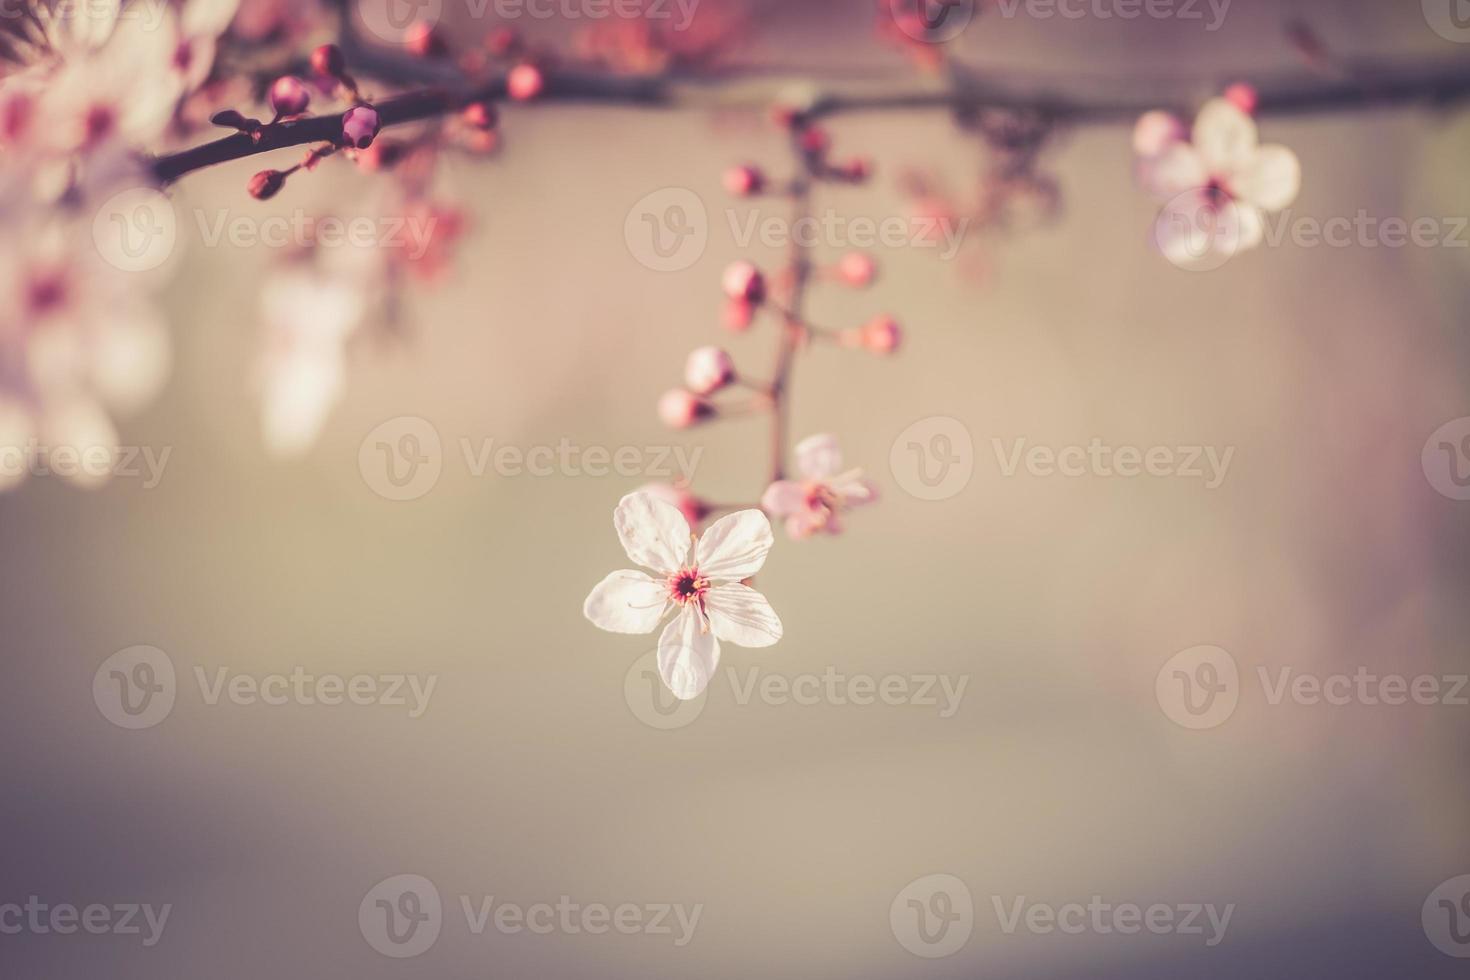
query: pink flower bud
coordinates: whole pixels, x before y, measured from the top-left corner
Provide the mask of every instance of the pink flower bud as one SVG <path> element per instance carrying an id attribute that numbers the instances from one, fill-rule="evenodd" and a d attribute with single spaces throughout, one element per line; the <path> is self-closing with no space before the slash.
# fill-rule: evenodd
<path id="1" fill-rule="evenodd" d="M 855 183 L 863 183 L 871 177 L 873 170 L 873 164 L 869 158 L 860 156 L 850 159 L 840 170 L 844 178 Z"/>
<path id="2" fill-rule="evenodd" d="M 753 304 L 759 304 L 765 299 L 766 289 L 764 277 L 754 265 L 746 261 L 738 261 L 727 267 L 722 280 L 724 292 L 732 299 L 746 301 Z"/>
<path id="3" fill-rule="evenodd" d="M 853 288 L 864 288 L 872 284 L 877 274 L 877 265 L 874 259 L 866 253 L 853 251 L 843 255 L 838 264 L 838 275 L 842 282 Z"/>
<path id="4" fill-rule="evenodd" d="M 689 524 L 695 526 L 710 514 L 710 506 L 694 495 L 687 488 L 661 483 L 652 483 L 639 488 L 636 492 L 644 493 L 666 502 L 679 509 Z"/>
<path id="5" fill-rule="evenodd" d="M 689 428 L 715 415 L 714 406 L 686 389 L 679 388 L 668 391 L 659 399 L 658 412 L 661 419 L 668 427 L 679 429 Z"/>
<path id="6" fill-rule="evenodd" d="M 463 111 L 461 117 L 465 124 L 475 129 L 485 131 L 494 129 L 498 123 L 498 114 L 493 106 L 483 102 L 475 102 L 466 107 Z"/>
<path id="7" fill-rule="evenodd" d="M 276 195 L 283 187 L 286 181 L 287 175 L 279 170 L 266 170 L 257 173 L 252 177 L 247 186 L 251 196 L 258 200 L 268 200 Z"/>
<path id="8" fill-rule="evenodd" d="M 723 322 L 725 327 L 732 332 L 741 333 L 749 329 L 754 319 L 755 305 L 744 299 L 729 299 L 726 303 Z"/>
<path id="9" fill-rule="evenodd" d="M 379 113 L 371 105 L 363 104 L 350 109 L 343 117 L 343 138 L 346 145 L 360 149 L 365 149 L 372 145 L 381 128 Z"/>
<path id="10" fill-rule="evenodd" d="M 830 137 L 826 130 L 820 127 L 812 126 L 802 131 L 799 140 L 802 150 L 811 155 L 819 155 L 825 153 L 830 146 Z"/>
<path id="11" fill-rule="evenodd" d="M 1253 116 L 1258 106 L 1259 98 L 1257 90 L 1252 86 L 1246 83 L 1236 83 L 1227 87 L 1224 93 L 1224 98 L 1243 112 Z"/>
<path id="12" fill-rule="evenodd" d="M 759 193 L 765 185 L 765 179 L 763 173 L 757 168 L 747 165 L 732 168 L 726 171 L 723 178 L 724 186 L 729 193 L 738 197 L 745 197 Z"/>
<path id="13" fill-rule="evenodd" d="M 334 44 L 325 44 L 318 47 L 312 52 L 311 61 L 313 71 L 319 75 L 334 78 L 340 77 L 346 70 L 345 58 L 341 50 Z"/>
<path id="14" fill-rule="evenodd" d="M 521 45 L 520 35 L 513 29 L 501 26 L 492 30 L 486 35 L 485 46 L 492 54 L 503 57 L 518 49 Z"/>
<path id="15" fill-rule="evenodd" d="M 544 89 L 545 82 L 544 75 L 538 67 L 530 64 L 521 64 L 512 69 L 507 76 L 507 91 L 511 98 L 520 101 L 528 101 L 540 95 Z"/>
<path id="16" fill-rule="evenodd" d="M 299 78 L 290 75 L 278 78 L 270 90 L 270 102 L 274 111 L 282 116 L 298 115 L 306 111 L 310 103 L 310 95 L 306 87 Z"/>
<path id="17" fill-rule="evenodd" d="M 896 320 L 890 315 L 881 315 L 866 323 L 861 329 L 861 345 L 870 351 L 882 355 L 892 354 L 900 347 L 902 339 L 902 331 Z"/>
<path id="18" fill-rule="evenodd" d="M 686 364 L 685 381 L 690 390 L 701 396 L 711 395 L 735 381 L 736 373 L 732 359 L 724 350 L 711 346 L 695 349 L 690 355 Z"/>
<path id="19" fill-rule="evenodd" d="M 1183 141 L 1189 137 L 1184 123 L 1172 114 L 1161 110 L 1155 110 L 1143 114 L 1136 123 L 1133 136 L 1133 144 L 1136 155 L 1149 158 L 1158 157 L 1175 144 Z"/>
<path id="20" fill-rule="evenodd" d="M 442 56 L 446 50 L 446 44 L 431 24 L 426 21 L 418 21 L 409 27 L 404 37 L 404 45 L 409 52 L 418 57 L 433 57 Z"/>

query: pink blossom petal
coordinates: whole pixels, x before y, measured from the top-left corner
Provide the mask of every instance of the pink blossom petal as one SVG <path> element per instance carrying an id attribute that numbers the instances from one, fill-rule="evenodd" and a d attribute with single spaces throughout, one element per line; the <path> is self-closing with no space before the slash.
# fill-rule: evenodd
<path id="1" fill-rule="evenodd" d="M 666 583 L 635 570 L 620 570 L 612 573 L 593 588 L 584 603 L 584 616 L 599 628 L 613 633 L 644 634 L 652 632 L 657 626 L 668 606 L 668 589 Z"/>
<path id="2" fill-rule="evenodd" d="M 712 587 L 705 595 L 705 606 L 714 634 L 720 639 L 743 647 L 756 648 L 771 646 L 780 640 L 783 633 L 782 622 L 762 594 L 740 583 L 728 583 Z"/>
<path id="3" fill-rule="evenodd" d="M 1188 143 L 1176 143 L 1155 160 L 1144 161 L 1141 166 L 1141 180 L 1146 190 L 1161 200 L 1167 200 L 1185 192 L 1206 186 L 1210 180 L 1202 156 Z"/>
<path id="4" fill-rule="evenodd" d="M 1241 199 L 1267 211 L 1277 211 L 1287 207 L 1296 199 L 1301 187 L 1301 165 L 1295 153 L 1284 146 L 1270 145 L 1260 148 L 1242 169 L 1235 174 L 1231 181 L 1231 189 Z"/>
<path id="5" fill-rule="evenodd" d="M 1193 133 L 1193 144 L 1201 156 L 1207 169 L 1213 174 L 1233 174 L 1247 163 L 1255 153 L 1258 145 L 1258 132 L 1256 124 L 1251 117 L 1226 99 L 1217 98 L 1207 102 L 1197 117 Z"/>
<path id="6" fill-rule="evenodd" d="M 690 528 L 682 514 L 673 506 L 648 494 L 634 493 L 623 497 L 614 512 L 615 528 L 630 560 L 639 565 L 667 575 L 684 566 L 690 547 Z"/>
<path id="7" fill-rule="evenodd" d="M 745 510 L 727 516 L 714 523 L 700 539 L 696 548 L 695 564 L 701 575 L 716 581 L 736 581 L 752 576 L 761 569 L 773 544 L 774 538 L 768 518 L 760 510 Z"/>
<path id="8" fill-rule="evenodd" d="M 797 469 L 807 478 L 813 480 L 825 480 L 841 471 L 842 465 L 842 456 L 836 437 L 829 434 L 818 434 L 807 438 L 798 443 L 794 449 Z"/>
<path id="9" fill-rule="evenodd" d="M 713 632 L 701 632 L 701 624 L 691 605 L 687 607 L 666 626 L 660 637 L 657 652 L 658 669 L 665 684 L 678 699 L 687 700 L 697 697 L 706 689 L 718 666 L 720 655 L 719 643 Z"/>
<path id="10" fill-rule="evenodd" d="M 791 515 L 805 507 L 806 495 L 803 485 L 794 481 L 782 481 L 771 483 L 761 498 L 761 506 L 767 513 L 779 517 Z"/>

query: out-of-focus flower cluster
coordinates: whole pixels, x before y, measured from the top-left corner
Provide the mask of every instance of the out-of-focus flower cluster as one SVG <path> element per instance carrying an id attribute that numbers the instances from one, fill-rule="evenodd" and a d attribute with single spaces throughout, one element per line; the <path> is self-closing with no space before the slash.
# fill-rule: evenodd
<path id="1" fill-rule="evenodd" d="M 167 269 L 133 261 L 130 247 L 144 249 L 159 217 L 144 200 L 109 210 L 109 204 L 151 183 L 137 150 L 160 145 L 181 102 L 211 75 L 217 41 L 235 14 L 238 0 L 193 0 L 181 5 L 111 0 L 50 0 L 21 6 L 17 17 L 7 17 L 0 52 L 7 65 L 0 83 L 0 387 L 0 447 L 8 452 L 64 449 L 79 453 L 113 453 L 118 441 L 112 416 L 143 408 L 165 381 L 171 360 L 166 329 L 149 296 Z M 0 483 L 15 484 L 27 470 L 7 466 Z M 107 467 L 88 466 L 77 482 L 95 482 Z"/>

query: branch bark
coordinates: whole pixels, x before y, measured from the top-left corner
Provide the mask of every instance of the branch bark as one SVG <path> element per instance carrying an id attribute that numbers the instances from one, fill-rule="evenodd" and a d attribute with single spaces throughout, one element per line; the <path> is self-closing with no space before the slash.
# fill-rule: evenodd
<path id="1" fill-rule="evenodd" d="M 1137 79 L 1124 82 L 1084 78 L 972 72 L 956 67 L 946 80 L 895 88 L 893 82 L 801 77 L 762 68 L 732 68 L 700 77 L 659 76 L 637 77 L 581 72 L 549 72 L 539 102 L 612 105 L 636 108 L 765 109 L 794 84 L 812 84 L 823 93 L 806 113 L 809 120 L 865 112 L 1011 110 L 1032 113 L 1069 125 L 1124 123 L 1151 109 L 1172 109 L 1182 113 L 1241 76 Z M 1460 62 L 1427 66 L 1358 64 L 1344 75 L 1278 75 L 1258 82 L 1260 116 L 1293 116 L 1409 106 L 1439 108 L 1470 99 L 1470 65 Z M 452 84 L 442 65 L 377 53 L 353 68 L 366 76 L 414 82 L 425 87 L 375 103 L 385 128 L 444 116 L 473 101 L 500 102 L 507 98 L 504 76 L 481 84 Z M 165 184 L 204 168 L 270 151 L 340 138 L 342 113 L 300 119 L 268 127 L 258 141 L 243 133 L 153 160 L 154 174 Z"/>

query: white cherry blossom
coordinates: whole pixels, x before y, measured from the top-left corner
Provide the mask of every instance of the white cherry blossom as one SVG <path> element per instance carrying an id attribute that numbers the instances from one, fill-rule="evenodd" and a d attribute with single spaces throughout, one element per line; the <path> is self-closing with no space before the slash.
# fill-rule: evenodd
<path id="1" fill-rule="evenodd" d="M 584 604 L 584 615 L 597 627 L 615 633 L 644 634 L 653 632 L 671 611 L 674 617 L 663 629 L 658 643 L 657 662 L 662 680 L 676 697 L 687 701 L 703 693 L 719 665 L 721 640 L 745 647 L 768 647 L 782 638 L 782 623 L 763 595 L 742 583 L 761 569 L 774 542 L 769 520 L 758 509 L 736 512 L 718 520 L 699 538 L 694 540 L 684 516 L 673 506 L 644 492 L 624 496 L 614 512 L 614 525 L 630 561 L 652 571 L 622 570 L 611 573 L 591 591 Z"/>

